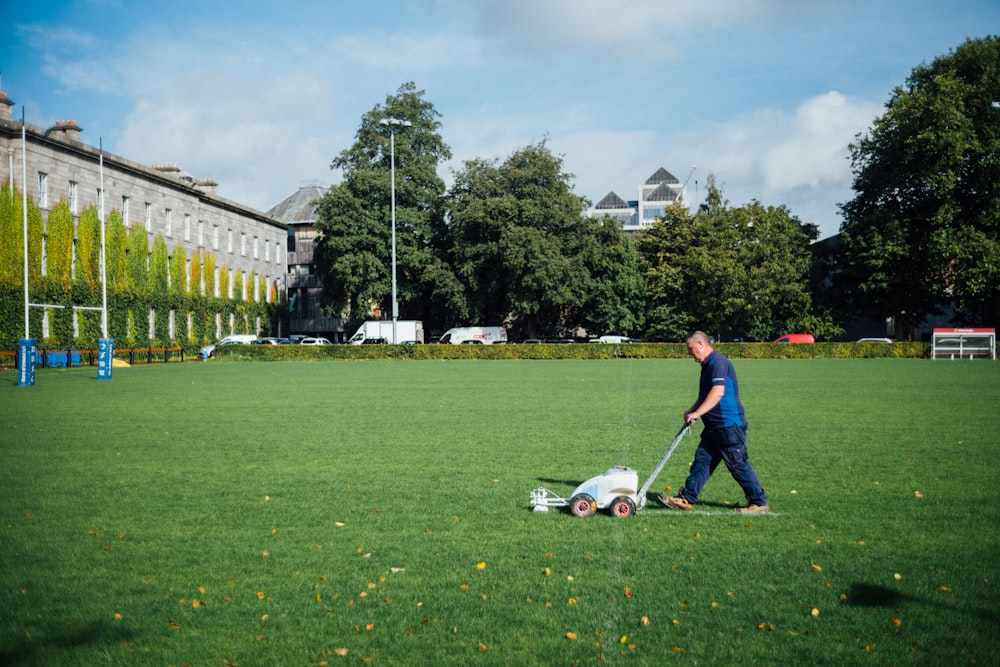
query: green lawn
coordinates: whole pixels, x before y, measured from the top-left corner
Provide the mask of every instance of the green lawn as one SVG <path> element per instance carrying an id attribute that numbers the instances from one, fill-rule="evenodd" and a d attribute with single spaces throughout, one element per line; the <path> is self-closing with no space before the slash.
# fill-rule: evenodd
<path id="1" fill-rule="evenodd" d="M 698 513 L 668 512 L 653 501 L 631 519 L 529 512 L 528 492 L 539 485 L 567 495 L 579 482 L 619 463 L 639 469 L 641 484 L 674 435 L 696 389 L 698 366 L 690 360 L 610 360 L 602 361 L 375 361 L 256 363 L 194 363 L 115 369 L 112 381 L 97 381 L 95 369 L 39 370 L 34 387 L 18 387 L 13 371 L 0 372 L 0 665 L 384 665 L 799 664 L 944 665 L 997 664 L 1000 653 L 1000 471 L 992 459 L 1000 429 L 1000 364 L 982 361 L 870 360 L 735 360 L 748 414 L 750 456 L 771 499 L 772 515 L 744 517 L 729 512 L 742 493 L 722 468 L 707 486 Z M 682 485 L 699 425 L 660 474 L 653 491 Z"/>

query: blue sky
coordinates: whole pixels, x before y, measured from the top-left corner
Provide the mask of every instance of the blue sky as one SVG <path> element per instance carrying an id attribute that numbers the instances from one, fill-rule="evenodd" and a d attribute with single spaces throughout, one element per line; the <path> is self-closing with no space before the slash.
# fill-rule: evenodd
<path id="1" fill-rule="evenodd" d="M 174 162 L 193 176 L 216 178 L 221 196 L 264 211 L 306 183 L 328 185 L 340 179 L 329 167 L 333 158 L 352 143 L 362 115 L 412 80 L 441 114 L 441 134 L 455 156 L 440 173 L 450 184 L 452 171 L 473 158 L 501 158 L 545 138 L 573 175 L 574 191 L 595 202 L 612 190 L 625 199 L 636 199 L 638 185 L 661 166 L 683 180 L 695 164 L 687 197 L 703 201 L 705 179 L 712 173 L 733 206 L 756 199 L 767 205 L 786 205 L 800 220 L 819 223 L 823 237 L 837 232 L 840 222 L 837 204 L 852 197 L 847 145 L 881 113 L 894 87 L 903 85 L 914 67 L 947 53 L 966 40 L 1000 30 L 1000 4 L 994 0 L 667 0 L 271 0 L 223 1 L 40 0 L 6 3 L 0 26 L 0 72 L 3 89 L 29 123 L 46 127 L 58 120 L 77 120 L 86 142 L 143 164 Z"/>

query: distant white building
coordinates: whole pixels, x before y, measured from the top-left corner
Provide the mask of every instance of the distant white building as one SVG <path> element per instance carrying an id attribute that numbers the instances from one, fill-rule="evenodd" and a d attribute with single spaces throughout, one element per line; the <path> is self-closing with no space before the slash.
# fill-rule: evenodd
<path id="1" fill-rule="evenodd" d="M 682 184 L 676 177 L 661 167 L 638 187 L 638 199 L 626 201 L 612 190 L 589 211 L 588 216 L 601 218 L 608 216 L 618 220 L 625 232 L 634 232 L 651 227 L 659 217 L 663 216 L 668 206 L 678 204 L 687 207 L 686 190 L 687 182 Z"/>

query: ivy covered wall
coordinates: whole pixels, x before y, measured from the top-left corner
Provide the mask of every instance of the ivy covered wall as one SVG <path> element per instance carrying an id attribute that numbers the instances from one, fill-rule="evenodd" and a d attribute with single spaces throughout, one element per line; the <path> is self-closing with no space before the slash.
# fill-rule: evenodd
<path id="1" fill-rule="evenodd" d="M 127 230 L 117 209 L 108 215 L 106 227 L 108 332 L 118 349 L 148 347 L 182 347 L 192 355 L 203 345 L 230 333 L 276 334 L 279 330 L 288 332 L 287 309 L 280 304 L 274 286 L 268 295 L 266 281 L 252 273 L 245 279 L 239 271 L 230 280 L 229 269 L 203 248 L 188 260 L 182 246 L 169 255 L 164 238 L 157 236 L 150 247 L 147 231 L 140 224 Z M 47 226 L 34 200 L 27 199 L 29 297 L 31 303 L 71 306 L 101 307 L 102 299 L 100 276 L 100 219 L 96 206 L 87 207 L 77 218 L 64 200 L 49 210 Z M 20 192 L 6 184 L 0 190 L 0 350 L 16 350 L 18 339 L 24 336 L 24 286 L 23 219 L 24 201 Z M 96 349 L 101 333 L 101 311 L 31 307 L 28 314 L 30 335 L 41 349 Z"/>

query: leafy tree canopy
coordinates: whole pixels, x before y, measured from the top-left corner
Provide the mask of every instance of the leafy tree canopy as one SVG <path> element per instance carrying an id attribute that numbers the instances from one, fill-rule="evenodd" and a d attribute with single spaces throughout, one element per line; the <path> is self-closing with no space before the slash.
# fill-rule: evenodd
<path id="1" fill-rule="evenodd" d="M 346 312 L 354 319 L 364 319 L 370 309 L 377 306 L 387 315 L 391 312 L 392 273 L 391 158 L 395 155 L 396 242 L 398 297 L 401 318 L 420 315 L 422 297 L 438 288 L 432 281 L 442 278 L 431 249 L 433 230 L 440 222 L 445 184 L 436 171 L 440 162 L 451 158 L 451 151 L 439 135 L 440 115 L 411 81 L 363 116 L 354 144 L 333 160 L 332 168 L 343 171 L 343 181 L 329 190 L 319 203 L 317 228 L 323 236 L 317 245 L 315 261 L 323 281 L 326 306 L 336 312 Z M 391 119 L 406 121 L 408 126 L 379 123 Z"/>
<path id="2" fill-rule="evenodd" d="M 903 87 L 895 88 L 884 113 L 851 147 L 854 199 L 843 205 L 844 289 L 854 309 L 878 317 L 895 316 L 905 336 L 929 314 L 937 314 L 943 305 L 955 305 L 959 323 L 995 323 L 1000 316 L 1000 82 L 1000 37 L 970 39 L 952 52 L 914 69 Z"/>
<path id="3" fill-rule="evenodd" d="M 710 175 L 706 203 L 694 214 L 681 207 L 669 207 L 664 217 L 639 238 L 639 247 L 646 264 L 650 298 L 649 336 L 680 341 L 693 329 L 702 329 L 722 339 L 770 340 L 782 333 L 806 330 L 824 338 L 839 333 L 829 316 L 818 311 L 812 302 L 809 279 L 810 259 L 810 242 L 816 238 L 815 226 L 801 223 L 783 207 L 767 207 L 755 201 L 738 208 L 730 207 Z"/>

